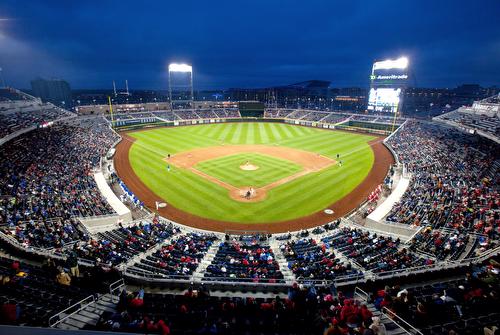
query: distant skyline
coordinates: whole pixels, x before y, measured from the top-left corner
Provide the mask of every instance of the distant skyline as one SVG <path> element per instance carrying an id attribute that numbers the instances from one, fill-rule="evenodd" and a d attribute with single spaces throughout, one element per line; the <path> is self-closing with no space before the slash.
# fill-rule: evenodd
<path id="1" fill-rule="evenodd" d="M 476 83 L 486 87 L 500 84 L 500 0 L 470 1 L 463 0 L 381 1 L 260 1 L 111 1 L 1 0 L 0 5 L 0 68 L 7 85 L 19 88 L 30 88 L 30 80 L 38 77 L 66 79 L 74 89 L 111 89 L 113 79 L 121 89 L 128 78 L 130 89 L 168 89 L 166 67 L 171 61 L 193 64 L 195 89 L 251 88 L 284 85 L 312 79 L 329 80 L 336 87 L 367 87 L 372 63 L 375 59 L 394 58 L 404 55 L 410 58 L 410 67 L 416 78 L 416 87 L 452 87 L 467 83 Z"/>

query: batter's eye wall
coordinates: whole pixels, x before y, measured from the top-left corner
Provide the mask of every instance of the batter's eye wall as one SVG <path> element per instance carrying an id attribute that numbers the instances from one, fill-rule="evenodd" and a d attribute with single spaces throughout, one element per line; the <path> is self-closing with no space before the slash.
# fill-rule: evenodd
<path id="1" fill-rule="evenodd" d="M 240 113 L 242 117 L 256 117 L 260 118 L 264 117 L 264 107 L 265 109 L 264 103 L 256 101 L 243 101 L 239 102 L 239 107 Z"/>

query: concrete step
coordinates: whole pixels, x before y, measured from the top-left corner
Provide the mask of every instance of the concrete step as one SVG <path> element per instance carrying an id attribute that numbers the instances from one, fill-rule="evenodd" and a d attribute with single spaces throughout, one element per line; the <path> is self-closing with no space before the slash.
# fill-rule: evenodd
<path id="1" fill-rule="evenodd" d="M 62 323 L 57 326 L 58 329 L 69 330 L 78 330 L 80 329 L 72 325 L 64 323 Z"/>
<path id="2" fill-rule="evenodd" d="M 92 305 L 91 307 L 87 307 L 86 309 L 81 311 L 79 314 L 83 316 L 87 317 L 90 319 L 92 319 L 96 317 L 99 318 L 100 316 L 100 314 L 93 311 L 95 310 Z"/>
<path id="3" fill-rule="evenodd" d="M 79 328 L 77 329 L 82 329 L 87 323 L 86 321 L 82 321 L 76 318 L 76 315 L 70 317 L 63 322 L 61 323 L 73 326 Z"/>

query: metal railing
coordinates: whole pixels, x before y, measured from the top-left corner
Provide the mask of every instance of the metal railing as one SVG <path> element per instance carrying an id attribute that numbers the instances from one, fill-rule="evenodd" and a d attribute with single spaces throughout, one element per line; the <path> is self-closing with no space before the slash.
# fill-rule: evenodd
<path id="1" fill-rule="evenodd" d="M 395 324 L 402 330 L 406 332 L 406 334 L 415 335 L 415 334 L 422 335 L 424 334 L 419 330 L 403 319 L 395 313 L 387 308 L 388 307 L 383 307 L 381 311 L 382 315 L 383 315 L 389 319 Z"/>
<path id="2" fill-rule="evenodd" d="M 123 278 L 120 279 L 114 282 L 109 285 L 109 294 L 110 292 L 112 302 L 115 303 L 115 297 L 117 298 L 117 302 L 119 301 L 119 297 L 122 290 L 125 286 L 125 283 Z"/>
<path id="3" fill-rule="evenodd" d="M 260 279 L 256 280 L 252 278 L 239 278 L 217 277 L 208 277 L 194 278 L 189 275 L 176 275 L 157 273 L 135 268 L 127 268 L 123 274 L 126 278 L 137 279 L 144 281 L 153 281 L 157 283 L 187 283 L 227 285 L 240 285 L 257 286 L 280 287 L 290 286 L 286 283 L 286 279 L 275 279 L 275 282 L 269 279 Z M 296 278 L 295 281 L 300 284 L 319 286 L 329 286 L 333 284 L 340 286 L 367 282 L 366 279 L 365 273 L 357 272 L 359 273 L 335 277 L 334 279 L 320 279 Z"/>
<path id="4" fill-rule="evenodd" d="M 96 295 L 90 295 L 71 306 L 56 314 L 49 318 L 49 327 L 53 328 L 67 319 L 89 306 L 97 301 Z"/>
<path id="5" fill-rule="evenodd" d="M 363 303 L 367 303 L 369 299 L 369 294 L 365 292 L 365 291 L 360 288 L 356 286 L 354 291 L 354 295 L 353 295 L 356 300 L 357 296 Z"/>

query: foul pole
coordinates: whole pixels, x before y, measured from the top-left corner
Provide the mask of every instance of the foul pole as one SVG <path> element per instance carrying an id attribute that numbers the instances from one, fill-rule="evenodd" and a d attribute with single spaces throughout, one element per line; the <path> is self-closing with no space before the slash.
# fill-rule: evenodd
<path id="1" fill-rule="evenodd" d="M 113 129 L 114 126 L 114 120 L 113 111 L 112 107 L 111 100 L 110 96 L 108 96 L 109 109 L 111 117 L 111 123 Z"/>

